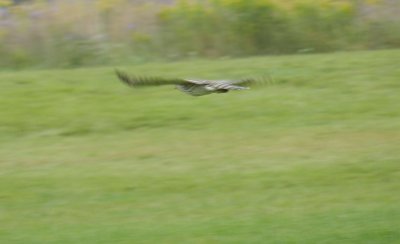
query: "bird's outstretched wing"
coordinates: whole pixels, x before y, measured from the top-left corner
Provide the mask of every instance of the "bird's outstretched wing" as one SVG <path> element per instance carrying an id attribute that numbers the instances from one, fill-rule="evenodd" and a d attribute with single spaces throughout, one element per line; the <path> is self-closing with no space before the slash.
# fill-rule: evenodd
<path id="1" fill-rule="evenodd" d="M 263 77 L 253 78 L 249 78 L 238 80 L 236 80 L 230 81 L 230 84 L 234 85 L 249 86 L 255 85 L 253 86 L 262 85 L 270 85 L 276 82 L 269 76 L 265 76 Z"/>
<path id="2" fill-rule="evenodd" d="M 175 85 L 196 84 L 200 85 L 204 84 L 208 84 L 208 82 L 207 81 L 199 80 L 194 80 L 175 78 L 177 79 L 171 79 L 156 77 L 150 77 L 130 76 L 128 75 L 124 72 L 117 70 L 116 69 L 116 74 L 120 80 L 126 84 L 126 85 L 134 87 L 147 86 L 171 85 Z"/>
<path id="3" fill-rule="evenodd" d="M 120 80 L 129 86 L 136 87 L 149 86 L 172 85 L 179 85 L 187 87 L 190 87 L 194 85 L 204 86 L 208 90 L 239 90 L 248 89 L 247 85 L 248 86 L 253 85 L 260 85 L 268 83 L 273 83 L 273 80 L 265 77 L 261 78 L 251 78 L 236 80 L 212 80 L 190 79 L 182 79 L 180 78 L 172 79 L 156 77 L 130 76 L 123 72 L 116 69 L 116 74 Z"/>

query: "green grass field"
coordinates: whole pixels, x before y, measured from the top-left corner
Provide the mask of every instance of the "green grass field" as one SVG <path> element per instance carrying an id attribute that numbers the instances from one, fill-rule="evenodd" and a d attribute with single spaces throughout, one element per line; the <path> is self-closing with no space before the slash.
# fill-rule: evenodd
<path id="1" fill-rule="evenodd" d="M 133 74 L 162 75 L 173 77 L 230 78 L 263 75 L 273 76 L 274 84 L 245 91 L 199 97 L 190 97 L 168 86 L 135 90 L 127 88 L 117 80 L 111 67 L 58 70 L 0 71 L 0 243 L 253 243 L 400 243 L 400 50 L 381 51 L 248 58 L 229 60 L 150 64 L 118 67 Z"/>

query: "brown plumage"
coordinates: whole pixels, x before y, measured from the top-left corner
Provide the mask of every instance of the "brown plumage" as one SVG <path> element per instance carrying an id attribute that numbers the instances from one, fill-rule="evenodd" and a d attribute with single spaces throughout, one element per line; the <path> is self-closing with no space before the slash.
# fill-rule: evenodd
<path id="1" fill-rule="evenodd" d="M 234 80 L 210 80 L 188 79 L 170 79 L 154 77 L 150 77 L 128 76 L 126 73 L 116 70 L 116 73 L 119 79 L 127 85 L 133 87 L 149 86 L 170 85 L 175 85 L 181 91 L 193 96 L 200 96 L 209 94 L 214 93 L 225 93 L 231 90 L 243 90 L 250 88 L 242 85 L 248 85 L 256 82 L 256 79 L 245 79 L 233 81 Z M 236 85 L 238 84 L 242 86 Z"/>

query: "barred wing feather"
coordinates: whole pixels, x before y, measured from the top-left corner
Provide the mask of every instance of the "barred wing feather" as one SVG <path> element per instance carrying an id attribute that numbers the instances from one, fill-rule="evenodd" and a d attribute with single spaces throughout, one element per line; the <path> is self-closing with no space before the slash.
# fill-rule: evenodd
<path id="1" fill-rule="evenodd" d="M 234 85 L 234 81 L 230 81 L 222 80 L 220 81 L 213 81 L 208 83 L 208 85 L 216 89 L 234 90 L 241 90 L 248 89 L 250 88 L 242 86 Z"/>
<path id="2" fill-rule="evenodd" d="M 186 83 L 188 83 L 189 82 L 183 79 L 170 79 L 155 77 L 146 77 L 134 76 L 130 76 L 123 72 L 116 70 L 116 73 L 119 79 L 127 85 L 130 86 L 135 87 L 146 86 L 150 86 L 171 85 L 182 85 Z"/>
<path id="3" fill-rule="evenodd" d="M 264 84 L 269 81 L 265 79 L 253 79 L 231 80 L 212 80 L 190 79 L 171 79 L 155 77 L 150 77 L 130 76 L 123 72 L 116 70 L 116 73 L 119 79 L 127 85 L 132 87 L 151 86 L 170 85 L 174 85 L 181 91 L 193 96 L 200 96 L 209 94 L 214 93 L 225 93 L 231 90 L 242 90 L 249 89 L 246 85 L 260 84 Z"/>

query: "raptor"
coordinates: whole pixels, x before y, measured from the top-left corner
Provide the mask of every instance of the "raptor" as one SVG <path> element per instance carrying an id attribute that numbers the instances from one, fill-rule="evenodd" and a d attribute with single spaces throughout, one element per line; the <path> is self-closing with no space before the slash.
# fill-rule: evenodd
<path id="1" fill-rule="evenodd" d="M 191 79 L 183 79 L 179 78 L 173 79 L 153 77 L 130 76 L 123 72 L 116 69 L 116 73 L 119 79 L 127 85 L 133 87 L 151 86 L 168 85 L 175 85 L 177 89 L 187 94 L 194 96 L 201 96 L 210 94 L 215 93 L 226 93 L 232 90 L 245 90 L 250 88 L 246 86 L 261 81 L 261 80 L 252 79 L 230 80 L 213 80 Z"/>

